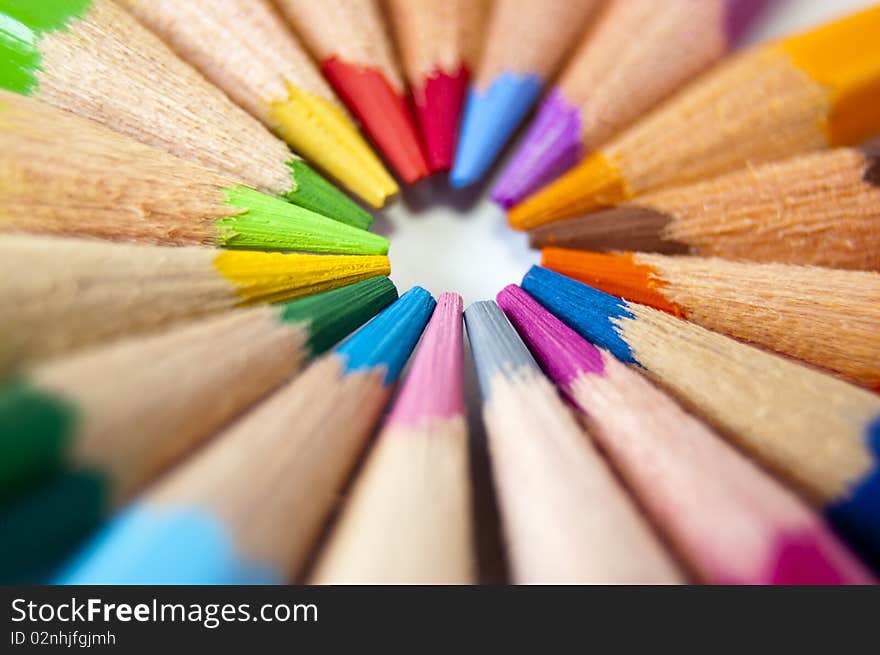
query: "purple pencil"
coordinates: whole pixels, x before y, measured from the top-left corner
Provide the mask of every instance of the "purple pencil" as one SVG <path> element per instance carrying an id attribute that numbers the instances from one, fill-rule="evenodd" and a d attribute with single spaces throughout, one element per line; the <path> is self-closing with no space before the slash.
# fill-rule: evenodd
<path id="1" fill-rule="evenodd" d="M 591 35 L 576 52 L 555 86 L 545 98 L 533 123 L 492 193 L 492 198 L 506 209 L 514 205 L 573 166 L 589 151 L 601 145 L 692 78 L 718 60 L 736 44 L 751 21 L 770 0 L 612 0 L 599 18 Z"/>
<path id="2" fill-rule="evenodd" d="M 313 581 L 322 584 L 465 584 L 475 581 L 472 548 L 467 437 L 463 392 L 462 298 L 455 293 L 442 294 L 414 359 L 411 370 L 344 509 L 317 566 Z"/>

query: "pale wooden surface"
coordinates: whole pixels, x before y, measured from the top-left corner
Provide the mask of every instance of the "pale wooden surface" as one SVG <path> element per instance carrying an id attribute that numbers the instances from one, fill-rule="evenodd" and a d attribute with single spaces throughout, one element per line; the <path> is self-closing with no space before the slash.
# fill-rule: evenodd
<path id="1" fill-rule="evenodd" d="M 214 169 L 224 171 L 262 190 L 283 193 L 291 190 L 290 172 L 285 163 L 293 157 L 286 145 L 177 56 L 158 38 L 110 0 L 95 0 L 85 15 L 85 20 L 74 20 L 69 29 L 45 34 L 40 43 L 41 58 L 37 97 L 101 123 L 139 140 Z"/>

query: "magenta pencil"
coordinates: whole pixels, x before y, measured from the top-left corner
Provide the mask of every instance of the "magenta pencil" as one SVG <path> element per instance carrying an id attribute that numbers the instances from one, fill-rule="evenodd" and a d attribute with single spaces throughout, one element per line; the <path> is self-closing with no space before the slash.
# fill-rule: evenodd
<path id="1" fill-rule="evenodd" d="M 735 45 L 754 17 L 770 0 L 612 0 L 605 7 L 589 36 L 575 52 L 556 84 L 545 97 L 534 121 L 493 191 L 492 198 L 507 209 L 575 165 L 589 150 L 602 145 L 680 87 L 717 61 Z"/>
<path id="2" fill-rule="evenodd" d="M 862 564 L 841 544 L 821 520 L 792 493 L 745 458 L 648 381 L 603 350 L 598 349 L 561 322 L 518 286 L 510 285 L 498 295 L 498 303 L 525 340 L 541 366 L 584 415 L 589 430 L 648 514 L 702 581 L 718 584 L 868 584 L 874 581 Z"/>
<path id="3" fill-rule="evenodd" d="M 462 299 L 455 293 L 442 294 L 414 359 L 410 373 L 321 556 L 314 577 L 314 582 L 333 584 L 466 584 L 474 582 L 467 441 L 463 388 Z"/>

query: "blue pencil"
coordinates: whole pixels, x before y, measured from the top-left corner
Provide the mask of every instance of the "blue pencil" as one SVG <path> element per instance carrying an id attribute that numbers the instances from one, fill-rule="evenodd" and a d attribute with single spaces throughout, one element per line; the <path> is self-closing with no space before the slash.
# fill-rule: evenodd
<path id="1" fill-rule="evenodd" d="M 463 187 L 475 182 L 484 174 L 513 133 L 538 99 L 545 83 L 561 65 L 564 56 L 582 35 L 594 8 L 599 3 L 595 0 L 495 0 L 488 28 L 484 54 L 467 99 L 453 169 L 449 177 L 453 187 Z"/>
<path id="2" fill-rule="evenodd" d="M 428 292 L 416 286 L 328 355 L 317 360 L 307 371 L 216 438 L 213 442 L 111 522 L 59 577 L 61 584 L 241 584 L 282 583 L 296 577 L 391 394 L 394 385 L 436 304 Z"/>
<path id="3" fill-rule="evenodd" d="M 798 487 L 821 508 L 840 534 L 875 568 L 880 567 L 880 396 L 788 359 L 760 350 L 654 309 L 616 298 L 544 268 L 534 267 L 523 278 L 523 288 L 579 334 L 629 364 L 637 366 L 726 433 L 743 449 Z"/>

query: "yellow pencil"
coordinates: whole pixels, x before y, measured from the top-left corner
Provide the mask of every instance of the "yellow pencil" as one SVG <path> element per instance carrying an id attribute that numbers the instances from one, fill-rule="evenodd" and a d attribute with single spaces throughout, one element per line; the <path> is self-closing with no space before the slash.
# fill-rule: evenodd
<path id="1" fill-rule="evenodd" d="M 221 250 L 193 246 L 171 247 L 115 243 L 92 240 L 7 234 L 0 236 L 0 305 L 16 310 L 0 312 L 0 374 L 31 363 L 123 335 L 140 333 L 236 307 L 261 302 L 279 302 L 325 291 L 391 272 L 387 256 L 349 256 L 271 253 Z"/>
<path id="2" fill-rule="evenodd" d="M 375 207 L 381 207 L 387 198 L 397 192 L 398 186 L 355 127 L 350 117 L 300 44 L 266 0 L 227 0 L 221 3 L 213 0 L 116 0 L 144 24 L 158 34 L 181 56 L 244 108 L 264 123 L 300 153 Z"/>

